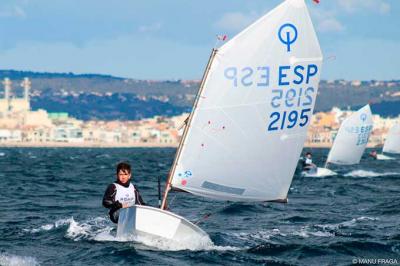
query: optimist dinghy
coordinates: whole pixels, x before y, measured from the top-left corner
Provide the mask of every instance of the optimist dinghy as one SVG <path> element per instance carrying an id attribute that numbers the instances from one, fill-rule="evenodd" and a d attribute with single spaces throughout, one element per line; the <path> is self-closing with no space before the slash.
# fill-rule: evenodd
<path id="1" fill-rule="evenodd" d="M 389 131 L 383 147 L 383 153 L 400 154 L 400 124 L 395 124 Z M 395 158 L 382 154 L 378 154 L 377 157 L 378 160 L 391 160 Z"/>
<path id="2" fill-rule="evenodd" d="M 335 175 L 336 173 L 325 167 L 329 163 L 340 165 L 350 165 L 359 163 L 366 147 L 371 132 L 373 127 L 372 115 L 371 110 L 369 105 L 366 105 L 346 119 L 343 122 L 340 127 L 337 135 L 331 148 L 324 168 L 318 168 L 316 172 L 312 173 L 303 173 L 307 176 L 326 176 Z"/>
<path id="3" fill-rule="evenodd" d="M 173 189 L 217 200 L 257 202 L 287 202 L 287 196 L 301 151 L 306 138 L 307 130 L 312 115 L 318 88 L 322 58 L 320 47 L 304 0 L 287 0 L 245 29 L 218 49 L 213 49 L 202 80 L 193 110 L 189 117 L 169 175 L 160 209 L 149 207 L 137 206 L 122 210 L 118 227 L 118 234 L 145 234 L 174 241 L 206 237 L 206 233 L 198 227 L 184 218 L 167 211 L 167 199 L 169 191 Z"/>

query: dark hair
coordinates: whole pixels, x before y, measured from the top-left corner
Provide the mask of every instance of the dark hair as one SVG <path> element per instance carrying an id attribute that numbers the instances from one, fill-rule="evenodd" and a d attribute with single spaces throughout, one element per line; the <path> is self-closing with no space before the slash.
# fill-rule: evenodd
<path id="1" fill-rule="evenodd" d="M 122 162 L 118 164 L 117 167 L 116 172 L 118 175 L 119 171 L 123 170 L 121 171 L 128 171 L 126 172 L 131 173 L 131 168 L 130 164 L 125 162 Z"/>
<path id="2" fill-rule="evenodd" d="M 308 155 L 312 155 L 311 152 L 307 152 L 306 155 L 307 156 Z"/>

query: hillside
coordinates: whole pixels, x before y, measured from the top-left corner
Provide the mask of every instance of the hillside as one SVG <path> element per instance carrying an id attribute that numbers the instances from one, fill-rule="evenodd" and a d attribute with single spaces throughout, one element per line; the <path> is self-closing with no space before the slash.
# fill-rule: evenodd
<path id="1" fill-rule="evenodd" d="M 17 88 L 14 84 L 19 84 L 24 77 L 30 78 L 32 83 L 31 104 L 34 110 L 42 108 L 50 112 L 57 112 L 64 111 L 75 117 L 85 120 L 92 119 L 103 119 L 107 120 L 120 119 L 137 119 L 159 115 L 170 116 L 190 111 L 199 85 L 199 81 L 161 81 L 128 79 L 106 75 L 88 74 L 79 75 L 71 73 L 43 73 L 6 70 L 0 70 L 0 78 L 8 77 L 13 81 L 15 94 L 20 95 L 22 90 Z M 374 81 L 352 82 L 341 80 L 334 81 L 321 81 L 316 104 L 316 111 L 326 111 L 335 106 L 345 109 L 355 109 L 370 102 L 373 112 L 385 116 L 395 116 L 400 115 L 400 81 Z"/>

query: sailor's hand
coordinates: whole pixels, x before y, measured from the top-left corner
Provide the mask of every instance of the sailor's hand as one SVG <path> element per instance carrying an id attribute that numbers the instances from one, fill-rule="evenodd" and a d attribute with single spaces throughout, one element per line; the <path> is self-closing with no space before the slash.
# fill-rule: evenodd
<path id="1" fill-rule="evenodd" d="M 127 203 L 123 203 L 122 206 L 122 208 L 129 208 L 130 206 L 131 205 Z"/>

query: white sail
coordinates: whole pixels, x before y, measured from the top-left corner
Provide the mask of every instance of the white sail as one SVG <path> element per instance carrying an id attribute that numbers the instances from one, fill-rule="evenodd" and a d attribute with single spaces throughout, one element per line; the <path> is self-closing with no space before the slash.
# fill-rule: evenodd
<path id="1" fill-rule="evenodd" d="M 369 136 L 373 127 L 372 115 L 369 104 L 362 108 L 343 121 L 328 156 L 327 162 L 336 164 L 345 165 L 358 164 L 360 160 L 368 142 Z"/>
<path id="2" fill-rule="evenodd" d="M 386 139 L 385 142 L 383 149 L 383 152 L 388 153 L 395 153 L 400 154 L 400 124 L 396 124 L 390 129 Z"/>
<path id="3" fill-rule="evenodd" d="M 303 0 L 287 0 L 244 30 L 220 48 L 217 52 L 212 62 L 202 90 L 189 122 L 187 134 L 177 155 L 176 164 L 171 173 L 171 182 L 173 187 L 198 195 L 222 200 L 243 201 L 263 201 L 286 200 L 289 187 L 306 137 L 307 129 L 313 110 L 317 93 L 322 61 L 322 53 L 306 6 Z"/>

